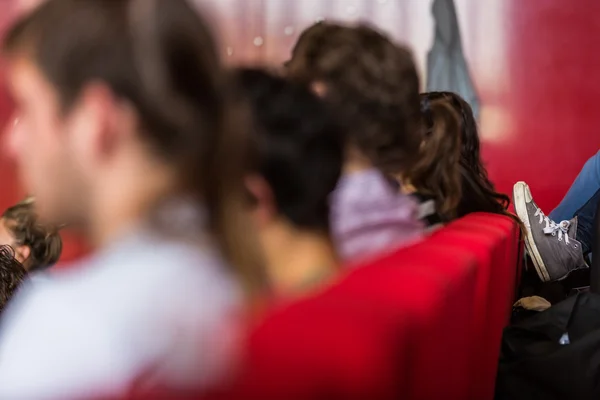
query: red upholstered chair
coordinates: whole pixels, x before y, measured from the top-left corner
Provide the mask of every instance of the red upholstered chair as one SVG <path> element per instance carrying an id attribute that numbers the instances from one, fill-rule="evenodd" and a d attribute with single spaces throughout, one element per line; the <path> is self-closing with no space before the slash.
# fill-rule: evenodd
<path id="1" fill-rule="evenodd" d="M 469 380 L 469 356 L 473 338 L 473 305 L 475 292 L 476 264 L 475 258 L 467 252 L 444 245 L 432 245 L 429 240 L 424 242 L 398 251 L 362 270 L 362 275 L 377 277 L 378 282 L 363 287 L 362 297 L 372 296 L 382 301 L 382 307 L 401 308 L 410 313 L 410 333 L 409 340 L 406 344 L 410 350 L 408 361 L 404 368 L 408 373 L 410 385 L 408 391 L 403 397 L 408 399 L 463 398 L 468 394 Z M 359 286 L 361 277 L 358 273 L 355 278 L 355 285 Z"/>
<path id="2" fill-rule="evenodd" d="M 398 394 L 406 392 L 406 377 L 400 374 L 402 366 L 406 365 L 406 341 L 408 317 L 400 309 L 391 316 L 366 299 L 348 297 L 342 292 L 334 294 L 329 292 L 303 300 L 270 315 L 250 336 L 248 362 L 240 383 L 234 390 L 235 394 L 223 397 L 229 399 L 262 399 L 266 400 L 287 399 L 398 399 Z"/>
<path id="3" fill-rule="evenodd" d="M 478 275 L 475 308 L 476 340 L 473 345 L 472 386 L 472 399 L 492 398 L 493 394 L 502 329 L 507 325 L 511 306 L 514 299 L 515 287 L 515 276 L 519 259 L 518 228 L 514 221 L 506 217 L 487 214 L 473 214 L 464 218 L 435 233 L 430 240 L 434 243 L 445 243 L 457 247 L 467 249 L 478 258 Z"/>
<path id="4" fill-rule="evenodd" d="M 476 231 L 494 237 L 498 236 L 503 250 L 492 259 L 492 284 L 490 288 L 490 296 L 491 302 L 489 306 L 496 310 L 493 314 L 494 318 L 489 327 L 500 341 L 501 331 L 508 323 L 511 309 L 515 299 L 521 265 L 521 249 L 519 228 L 515 221 L 507 217 L 495 214 L 476 213 L 466 217 L 453 224 L 453 228 L 468 231 Z"/>
<path id="5" fill-rule="evenodd" d="M 509 232 L 517 232 L 502 218 L 474 215 L 455 222 L 442 229 L 423 242 L 390 253 L 361 266 L 357 266 L 326 290 L 277 310 L 267 316 L 250 336 L 247 361 L 240 380 L 233 391 L 217 398 L 234 399 L 384 399 L 391 398 L 418 399 L 484 399 L 493 387 L 498 346 L 497 333 L 505 323 L 515 268 L 513 255 L 516 242 Z"/>
<path id="6" fill-rule="evenodd" d="M 476 260 L 467 252 L 444 246 L 432 246 L 422 243 L 389 254 L 366 265 L 357 267 L 322 295 L 302 302 L 269 319 L 255 333 L 250 350 L 257 355 L 250 362 L 250 381 L 256 383 L 253 388 L 247 385 L 243 393 L 251 398 L 289 398 L 303 392 L 302 398 L 312 398 L 329 394 L 330 398 L 409 398 L 413 399 L 462 398 L 468 394 L 469 350 L 473 340 L 472 317 L 475 283 Z M 358 358 L 355 347 L 364 351 Z M 365 361 L 353 364 L 352 359 Z"/>
<path id="7" fill-rule="evenodd" d="M 494 226 L 503 229 L 512 239 L 512 243 L 509 245 L 511 249 L 510 258 L 515 259 L 516 267 L 515 283 L 514 284 L 515 289 L 519 287 L 521 280 L 522 269 L 523 263 L 524 245 L 521 234 L 522 234 L 520 226 L 512 219 L 498 214 L 480 213 L 475 213 L 468 216 L 471 224 L 480 223 L 489 226 Z M 515 292 L 515 298 L 517 297 Z"/>

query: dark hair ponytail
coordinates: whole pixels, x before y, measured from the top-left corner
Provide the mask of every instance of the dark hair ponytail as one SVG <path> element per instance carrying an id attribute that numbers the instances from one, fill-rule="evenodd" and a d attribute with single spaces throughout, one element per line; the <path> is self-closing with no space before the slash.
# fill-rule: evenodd
<path id="1" fill-rule="evenodd" d="M 422 101 L 422 111 L 425 128 L 424 138 L 420 150 L 420 157 L 410 171 L 406 174 L 411 184 L 422 194 L 432 196 L 436 204 L 436 210 L 445 221 L 453 220 L 457 214 L 457 209 L 462 197 L 461 178 L 459 165 L 461 150 L 461 124 L 456 112 L 445 102 L 436 100 L 431 101 L 425 97 Z"/>
<path id="2" fill-rule="evenodd" d="M 510 204 L 510 198 L 506 194 L 497 192 L 489 177 L 486 169 L 481 159 L 480 148 L 480 141 L 478 133 L 477 124 L 470 105 L 456 93 L 448 92 L 429 92 L 421 95 L 423 109 L 426 109 L 428 103 L 444 104 L 454 110 L 459 117 L 460 127 L 459 133 L 460 141 L 460 159 L 458 166 L 461 188 L 461 198 L 456 210 L 456 217 L 461 217 L 474 212 L 488 212 L 507 216 L 516 221 L 523 231 L 522 222 L 515 215 L 508 211 Z M 428 119 L 426 111 L 424 115 Z"/>

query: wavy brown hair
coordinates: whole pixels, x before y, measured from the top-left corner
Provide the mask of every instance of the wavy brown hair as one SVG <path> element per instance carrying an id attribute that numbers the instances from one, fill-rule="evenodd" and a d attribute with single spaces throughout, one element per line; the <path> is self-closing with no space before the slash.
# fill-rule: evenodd
<path id="1" fill-rule="evenodd" d="M 288 78 L 310 84 L 321 83 L 325 89 L 324 97 L 331 102 L 346 126 L 349 137 L 346 142 L 356 148 L 376 167 L 387 175 L 392 176 L 409 169 L 415 161 L 421 139 L 418 125 L 420 120 L 419 99 L 419 80 L 411 52 L 407 48 L 394 43 L 386 36 L 369 25 L 346 26 L 329 22 L 320 22 L 305 30 L 300 36 L 292 52 L 292 57 L 286 64 Z"/>
<path id="2" fill-rule="evenodd" d="M 458 173 L 460 188 L 460 197 L 458 203 L 454 198 L 451 204 L 456 204 L 455 217 L 461 217 L 474 212 L 485 212 L 505 215 L 518 222 L 521 227 L 521 221 L 508 210 L 510 203 L 510 196 L 496 191 L 494 186 L 482 161 L 480 151 L 480 140 L 476 121 L 470 106 L 465 100 L 456 93 L 448 92 L 429 92 L 421 95 L 421 102 L 425 121 L 428 127 L 432 126 L 441 121 L 447 121 L 447 108 L 452 109 L 458 117 L 459 126 L 448 126 L 446 133 L 453 140 L 458 136 L 460 145 L 459 160 L 452 172 L 454 174 Z M 444 111 L 440 113 L 441 108 L 432 107 L 433 103 L 444 107 Z"/>
<path id="3" fill-rule="evenodd" d="M 458 217 L 458 210 L 462 197 L 462 191 L 460 167 L 461 149 L 461 124 L 458 116 L 454 109 L 442 99 L 430 99 L 423 96 L 421 104 L 425 124 L 424 139 L 419 152 L 419 158 L 411 170 L 407 171 L 403 177 L 409 181 L 419 193 L 430 196 L 435 200 L 436 210 L 442 219 L 447 222 Z"/>

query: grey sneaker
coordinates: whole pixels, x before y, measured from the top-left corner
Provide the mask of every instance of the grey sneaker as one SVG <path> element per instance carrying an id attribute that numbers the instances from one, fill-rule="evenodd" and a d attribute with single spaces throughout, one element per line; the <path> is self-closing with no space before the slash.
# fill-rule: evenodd
<path id="1" fill-rule="evenodd" d="M 569 221 L 555 222 L 545 215 L 533 200 L 529 187 L 525 182 L 517 182 L 513 188 L 515 211 L 525 226 L 526 230 L 525 242 L 527 251 L 541 280 L 545 282 L 556 281 L 566 278 L 572 271 L 586 266 L 580 242 L 576 241 L 577 223 L 576 217 Z"/>

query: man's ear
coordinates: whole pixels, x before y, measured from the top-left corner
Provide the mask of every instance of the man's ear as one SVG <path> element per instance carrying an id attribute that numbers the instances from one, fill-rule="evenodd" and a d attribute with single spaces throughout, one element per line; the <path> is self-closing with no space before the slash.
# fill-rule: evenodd
<path id="1" fill-rule="evenodd" d="M 89 159 L 110 157 L 117 148 L 119 143 L 127 139 L 137 128 L 137 117 L 133 108 L 129 103 L 119 100 L 106 84 L 95 82 L 91 82 L 83 88 L 73 112 L 71 121 L 73 131 L 82 132 L 86 134 L 77 135 L 73 145 L 76 152 L 81 156 Z"/>
<path id="2" fill-rule="evenodd" d="M 256 174 L 250 174 L 245 179 L 245 185 L 253 201 L 253 207 L 251 212 L 255 220 L 259 227 L 266 225 L 277 216 L 277 207 L 273 192 L 264 178 Z"/>
<path id="3" fill-rule="evenodd" d="M 31 250 L 29 246 L 23 245 L 19 245 L 14 247 L 15 255 L 15 259 L 24 266 L 26 266 L 26 262 L 29 258 L 31 254 Z"/>

